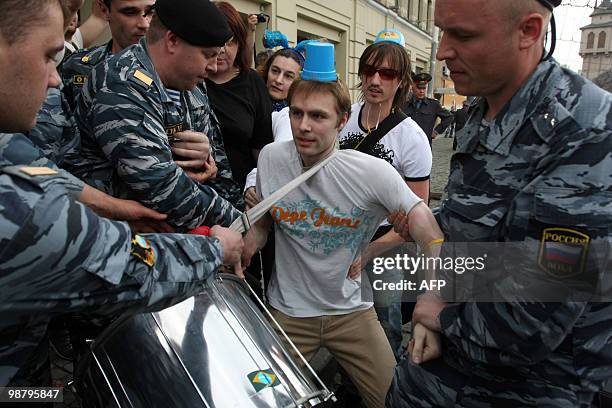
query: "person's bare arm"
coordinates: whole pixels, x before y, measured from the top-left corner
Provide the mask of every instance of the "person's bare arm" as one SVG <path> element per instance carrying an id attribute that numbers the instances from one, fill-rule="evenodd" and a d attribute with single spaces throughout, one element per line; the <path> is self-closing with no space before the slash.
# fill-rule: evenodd
<path id="1" fill-rule="evenodd" d="M 165 220 L 167 216 L 156 211 L 148 208 L 136 201 L 119 199 L 111 196 L 90 186 L 85 184 L 83 190 L 77 199 L 101 216 L 117 220 L 134 221 L 146 219 L 160 221 Z"/>
<path id="2" fill-rule="evenodd" d="M 102 0 L 92 0 L 92 14 L 83 22 L 79 28 L 83 41 L 84 48 L 90 48 L 96 39 L 101 36 L 108 25 L 108 22 L 102 8 L 106 6 L 102 5 Z"/>
<path id="3" fill-rule="evenodd" d="M 246 46 L 248 54 L 248 60 L 251 65 L 254 64 L 254 48 L 255 34 L 257 23 L 258 23 L 256 14 L 250 14 L 247 19 L 247 29 Z"/>
<path id="4" fill-rule="evenodd" d="M 408 181 L 406 182 L 408 186 L 412 191 L 414 193 L 426 203 L 428 202 L 429 196 L 430 181 L 428 179 L 424 181 Z"/>
<path id="5" fill-rule="evenodd" d="M 268 234 L 272 225 L 272 220 L 271 215 L 267 214 L 256 222 L 247 233 L 244 238 L 245 245 L 242 257 L 242 266 L 247 267 L 250 263 L 252 256 L 264 246 L 267 240 Z"/>

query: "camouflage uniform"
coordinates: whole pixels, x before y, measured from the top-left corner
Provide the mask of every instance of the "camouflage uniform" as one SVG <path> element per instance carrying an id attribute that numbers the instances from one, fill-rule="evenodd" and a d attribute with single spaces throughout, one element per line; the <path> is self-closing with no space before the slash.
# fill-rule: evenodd
<path id="1" fill-rule="evenodd" d="M 93 69 L 77 103 L 77 121 L 81 134 L 81 159 L 73 173 L 94 187 L 116 197 L 136 199 L 146 206 L 168 215 L 168 223 L 178 228 L 189 229 L 205 224 L 210 225 L 216 224 L 229 225 L 240 213 L 207 185 L 201 185 L 193 181 L 173 160 L 170 145 L 169 136 L 182 130 L 191 130 L 213 135 L 211 111 L 206 98 L 199 88 L 182 93 L 182 109 L 178 109 L 170 97 L 156 72 L 146 50 L 146 42 L 143 38 L 140 43 L 100 63 Z M 216 190 L 224 197 L 235 197 L 229 193 L 233 187 L 237 195 L 241 196 L 238 186 L 221 169 L 227 162 L 214 151 L 221 174 L 217 176 Z M 218 188 L 225 183 L 226 189 Z"/>
<path id="2" fill-rule="evenodd" d="M 15 165 L 40 166 L 48 167 L 57 171 L 63 177 L 57 182 L 63 184 L 65 188 L 74 199 L 78 199 L 84 187 L 83 181 L 71 175 L 68 171 L 58 168 L 54 162 L 49 160 L 46 154 L 37 146 L 24 134 L 4 134 L 0 133 L 0 165 L 4 165 L 8 166 Z"/>
<path id="3" fill-rule="evenodd" d="M 27 137 L 41 150 L 45 157 L 60 167 L 69 166 L 69 164 L 79 160 L 78 153 L 80 142 L 78 130 L 72 112 L 65 97 L 60 89 L 54 88 L 49 88 L 47 97 L 41 109 L 38 113 L 36 120 L 36 126 L 27 133 Z"/>
<path id="4" fill-rule="evenodd" d="M 112 44 L 112 40 L 109 43 L 89 49 L 81 50 L 74 53 L 62 64 L 61 71 L 62 81 L 64 85 L 63 93 L 64 93 L 73 112 L 76 107 L 76 103 L 77 97 L 80 93 L 92 69 L 100 62 L 106 59 L 111 54 Z"/>
<path id="5" fill-rule="evenodd" d="M 596 257 L 594 248 L 603 243 L 604 256 L 596 268 L 600 279 L 612 270 L 609 254 L 612 229 L 612 166 L 611 95 L 553 61 L 541 62 L 533 74 L 491 123 L 482 121 L 486 106 L 484 99 L 471 108 L 468 123 L 457 135 L 458 149 L 452 160 L 446 199 L 440 207 L 437 218 L 447 240 L 457 242 L 514 242 L 523 246 L 521 255 L 498 261 L 506 279 L 514 279 L 526 270 L 535 270 L 543 249 L 550 239 L 547 231 L 560 231 L 558 235 L 569 237 L 579 234 L 587 237 L 580 256 Z M 387 407 L 570 407 L 589 406 L 604 381 L 612 377 L 612 304 L 602 302 L 566 302 L 480 303 L 473 302 L 448 304 L 440 315 L 443 344 L 442 358 L 417 366 L 405 360 L 396 368 L 395 377 L 387 398 Z"/>
<path id="6" fill-rule="evenodd" d="M 221 265 L 224 250 L 216 238 L 171 234 L 132 236 L 128 224 L 99 217 L 84 206 L 68 197 L 61 175 L 32 176 L 21 166 L 5 166 L 6 161 L 0 167 L 0 182 L 3 192 L 0 196 L 0 313 L 0 385 L 44 385 L 49 378 L 46 367 L 47 349 L 45 334 L 47 324 L 53 316 L 70 312 L 93 313 L 97 315 L 111 315 L 121 312 L 135 313 L 163 308 L 198 292 L 207 278 Z"/>

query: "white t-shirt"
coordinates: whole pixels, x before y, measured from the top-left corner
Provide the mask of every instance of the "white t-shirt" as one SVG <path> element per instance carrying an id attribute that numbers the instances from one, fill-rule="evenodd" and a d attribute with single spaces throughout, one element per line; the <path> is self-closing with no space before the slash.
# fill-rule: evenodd
<path id="1" fill-rule="evenodd" d="M 393 210 L 404 209 L 407 213 L 421 200 L 409 188 L 394 168 L 384 161 L 353 150 L 342 150 L 324 167 L 310 179 L 293 190 L 272 208 L 271 214 L 275 222 L 276 255 L 274 269 L 268 290 L 269 301 L 273 307 L 290 316 L 297 317 L 307 317 L 345 314 L 371 307 L 373 303 L 363 301 L 361 290 L 363 275 L 357 280 L 347 279 L 348 268 L 369 242 L 380 224 Z M 269 144 L 260 153 L 258 164 L 257 189 L 265 198 L 304 171 L 293 141 L 283 141 Z"/>
<path id="2" fill-rule="evenodd" d="M 286 107 L 279 111 L 272 112 L 272 128 L 274 141 L 280 141 L 291 140 L 293 139 L 289 115 L 289 107 Z M 244 191 L 251 187 L 255 187 L 256 183 L 257 168 L 255 168 L 247 175 L 245 185 Z"/>
<path id="3" fill-rule="evenodd" d="M 429 179 L 432 165 L 432 155 L 427 136 L 412 118 L 406 118 L 382 137 L 374 150 L 373 155 L 389 162 L 403 176 L 406 181 L 424 181 Z M 356 103 L 352 105 L 352 111 L 349 120 L 338 136 L 341 148 L 353 148 L 367 135 L 367 131 L 360 126 L 363 103 Z"/>

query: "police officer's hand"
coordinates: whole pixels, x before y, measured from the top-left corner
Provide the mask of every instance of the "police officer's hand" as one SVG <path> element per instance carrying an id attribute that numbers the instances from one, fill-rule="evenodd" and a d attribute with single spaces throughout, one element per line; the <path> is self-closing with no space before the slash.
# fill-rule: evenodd
<path id="1" fill-rule="evenodd" d="M 191 131 L 176 132 L 173 136 L 177 141 L 172 143 L 171 149 L 173 154 L 185 158 L 185 160 L 179 160 L 175 162 L 182 168 L 191 170 L 203 168 L 205 163 L 207 163 L 210 153 L 210 146 L 208 137 L 204 133 Z"/>
<path id="2" fill-rule="evenodd" d="M 418 322 L 412 329 L 412 337 L 408 345 L 407 351 L 410 355 L 412 362 L 416 364 L 420 364 L 432 360 L 441 356 L 441 343 L 439 334 L 427 328 Z"/>
<path id="3" fill-rule="evenodd" d="M 230 265 L 234 266 L 234 271 L 239 277 L 244 278 L 241 263 L 241 258 L 244 247 L 244 242 L 240 233 L 218 225 L 214 225 L 210 231 L 210 235 L 218 239 L 221 243 L 223 247 L 223 263 L 226 265 Z"/>
<path id="4" fill-rule="evenodd" d="M 413 312 L 412 321 L 414 323 L 420 323 L 429 329 L 437 332 L 441 331 L 441 326 L 439 316 L 446 305 L 438 295 L 432 291 L 429 291 L 419 297 Z"/>
<path id="5" fill-rule="evenodd" d="M 438 135 L 439 134 L 435 131 L 433 131 L 432 134 L 432 140 L 436 139 L 436 138 Z"/>
<path id="6" fill-rule="evenodd" d="M 203 171 L 196 171 L 193 169 L 185 169 L 185 172 L 190 178 L 199 183 L 203 183 L 210 179 L 215 178 L 217 174 L 218 169 L 212 155 L 209 155 L 208 161 L 204 164 Z"/>
<path id="7" fill-rule="evenodd" d="M 410 234 L 409 217 L 404 210 L 392 212 L 388 218 L 388 222 L 392 224 L 395 232 L 399 234 L 404 240 L 409 241 L 413 239 Z"/>
<path id="8" fill-rule="evenodd" d="M 255 187 L 251 187 L 246 190 L 244 194 L 244 198 L 247 208 L 248 209 L 249 209 L 255 206 L 260 202 L 263 201 L 261 197 L 258 193 Z"/>

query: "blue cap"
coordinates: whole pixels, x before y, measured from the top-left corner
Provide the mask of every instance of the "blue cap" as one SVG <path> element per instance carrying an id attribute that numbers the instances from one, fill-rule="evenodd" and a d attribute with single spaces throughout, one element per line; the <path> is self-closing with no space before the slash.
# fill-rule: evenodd
<path id="1" fill-rule="evenodd" d="M 376 37 L 374 43 L 387 42 L 392 42 L 398 44 L 403 47 L 405 46 L 405 41 L 403 33 L 398 30 L 394 29 L 384 29 L 379 32 Z"/>
<path id="2" fill-rule="evenodd" d="M 334 45 L 329 43 L 313 42 L 306 44 L 306 59 L 301 76 L 302 80 L 310 80 L 324 82 L 336 81 L 338 77 L 335 68 Z"/>

